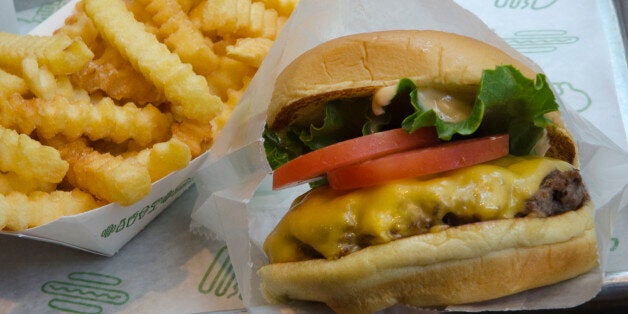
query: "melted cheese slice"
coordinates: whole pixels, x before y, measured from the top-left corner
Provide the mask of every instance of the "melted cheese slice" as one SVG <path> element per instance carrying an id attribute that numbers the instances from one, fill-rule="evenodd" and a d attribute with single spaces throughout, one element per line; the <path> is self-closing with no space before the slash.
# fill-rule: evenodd
<path id="1" fill-rule="evenodd" d="M 401 238 L 429 232 L 435 232 L 448 227 L 442 220 L 449 213 L 476 221 L 514 218 L 524 207 L 525 201 L 537 191 L 544 177 L 554 170 L 565 171 L 573 169 L 572 165 L 562 161 L 535 156 L 519 157 L 508 156 L 489 163 L 481 164 L 435 176 L 393 181 L 379 186 L 349 191 L 337 191 L 327 187 L 314 189 L 299 197 L 264 243 L 264 249 L 269 257 L 271 263 L 297 261 L 318 258 L 334 259 L 368 246 L 386 243 Z"/>

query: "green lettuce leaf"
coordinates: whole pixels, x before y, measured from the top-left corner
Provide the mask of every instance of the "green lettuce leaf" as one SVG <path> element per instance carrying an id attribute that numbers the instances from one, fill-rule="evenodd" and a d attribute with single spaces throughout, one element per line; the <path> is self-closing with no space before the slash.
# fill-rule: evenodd
<path id="1" fill-rule="evenodd" d="M 482 80 L 476 103 L 485 106 L 485 111 L 482 126 L 483 131 L 490 134 L 507 132 L 510 137 L 510 153 L 516 155 L 528 155 L 542 135 L 545 127 L 552 123 L 542 115 L 558 110 L 558 104 L 544 74 L 537 74 L 535 81 L 527 78 L 511 66 L 502 66 L 490 71 L 485 71 Z"/>
<path id="2" fill-rule="evenodd" d="M 294 132 L 299 134 L 299 138 L 309 149 L 314 150 L 342 141 L 363 135 L 362 130 L 366 117 L 367 113 L 370 109 L 369 101 L 361 98 L 353 99 L 334 100 L 327 102 L 325 109 L 325 117 L 322 126 L 311 125 L 306 129 L 294 129 Z"/>
<path id="3" fill-rule="evenodd" d="M 273 169 L 302 154 L 348 139 L 389 129 L 402 127 L 410 133 L 422 127 L 435 126 L 441 140 L 451 140 L 455 135 L 466 136 L 476 133 L 487 134 L 510 133 L 510 153 L 514 155 L 525 155 L 529 153 L 543 133 L 543 129 L 551 123 L 543 114 L 559 109 L 554 96 L 544 75 L 539 73 L 534 81 L 523 76 L 517 69 L 508 65 L 484 71 L 470 115 L 464 120 L 457 122 L 445 122 L 431 109 L 427 110 L 418 99 L 416 86 L 410 79 L 401 79 L 391 103 L 383 108 L 385 113 L 376 117 L 372 111 L 370 97 L 329 101 L 326 105 L 324 122 L 320 126 L 296 127 L 277 133 L 264 131 L 265 147 L 268 159 Z"/>
<path id="4" fill-rule="evenodd" d="M 414 112 L 410 97 L 411 93 L 416 90 L 416 86 L 412 80 L 403 77 L 398 84 L 395 94 L 388 105 L 383 107 L 384 112 L 385 113 L 377 116 L 373 113 L 372 109 L 367 111 L 366 122 L 363 127 L 362 131 L 363 135 L 371 134 L 389 129 L 401 127 L 403 119 Z"/>
<path id="5" fill-rule="evenodd" d="M 295 133 L 289 131 L 277 133 L 269 131 L 266 125 L 262 135 L 264 139 L 264 146 L 268 162 L 273 170 L 293 159 L 308 152 L 310 150 L 301 141 Z"/>
<path id="6" fill-rule="evenodd" d="M 543 134 L 543 129 L 552 122 L 543 117 L 544 114 L 558 109 L 554 95 L 544 75 L 539 73 L 534 81 L 523 76 L 520 71 L 509 65 L 507 66 L 499 66 L 494 70 L 484 70 L 475 103 L 471 113 L 467 119 L 455 123 L 443 121 L 433 110 L 427 110 L 419 103 L 415 90 L 411 95 L 412 104 L 417 111 L 403 120 L 403 128 L 410 133 L 421 127 L 430 126 L 435 126 L 441 140 L 450 140 L 455 134 L 468 135 L 475 133 L 479 129 L 484 134 L 508 133 L 510 137 L 509 150 L 512 155 L 525 155 L 530 153 L 536 143 Z"/>

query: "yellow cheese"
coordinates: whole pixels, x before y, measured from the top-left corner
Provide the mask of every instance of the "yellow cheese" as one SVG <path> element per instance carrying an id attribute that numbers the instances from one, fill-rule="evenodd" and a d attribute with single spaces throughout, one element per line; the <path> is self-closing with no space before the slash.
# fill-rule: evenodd
<path id="1" fill-rule="evenodd" d="M 481 164 L 434 176 L 393 181 L 379 186 L 349 191 L 337 191 L 327 187 L 314 189 L 299 197 L 265 242 L 264 248 L 272 263 L 305 260 L 315 258 L 335 259 L 367 246 L 386 243 L 401 238 L 446 228 L 443 219 L 448 213 L 475 221 L 513 218 L 523 209 L 525 201 L 537 191 L 543 178 L 553 170 L 566 171 L 574 167 L 563 161 L 533 156 L 521 157 L 508 156 L 489 163 Z"/>

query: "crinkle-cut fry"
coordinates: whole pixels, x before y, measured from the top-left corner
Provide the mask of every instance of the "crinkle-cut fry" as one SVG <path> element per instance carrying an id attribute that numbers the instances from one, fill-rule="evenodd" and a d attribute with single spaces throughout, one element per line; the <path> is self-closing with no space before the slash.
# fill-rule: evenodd
<path id="1" fill-rule="evenodd" d="M 192 157 L 190 150 L 186 144 L 176 138 L 172 138 L 165 142 L 158 143 L 147 149 L 142 150 L 134 157 L 137 161 L 148 169 L 152 183 L 177 170 L 185 168 L 189 163 Z"/>
<path id="2" fill-rule="evenodd" d="M 157 36 L 160 41 L 162 40 L 159 33 L 159 26 L 154 23 L 152 19 L 152 15 L 146 10 L 145 5 L 135 0 L 124 0 L 126 7 L 133 15 L 135 19 L 143 24 L 144 30 Z"/>
<path id="3" fill-rule="evenodd" d="M 203 13 L 207 0 L 201 0 L 198 4 L 191 8 L 187 13 L 190 20 L 194 26 L 198 29 L 202 31 L 204 31 L 203 26 Z M 204 35 L 208 37 L 213 41 L 216 39 L 214 34 L 209 34 L 204 32 Z"/>
<path id="4" fill-rule="evenodd" d="M 0 126 L 5 128 L 12 129 L 24 134 L 31 134 L 35 129 L 37 125 L 37 107 L 32 105 L 26 105 L 28 102 L 18 94 L 13 94 L 6 97 L 0 94 Z"/>
<path id="5" fill-rule="evenodd" d="M 66 19 L 64 25 L 54 31 L 54 34 L 64 34 L 71 38 L 79 38 L 97 54 L 98 49 L 94 49 L 99 46 L 99 34 L 89 17 L 85 14 L 83 2 L 79 1 L 75 6 L 75 10 L 73 14 Z"/>
<path id="6" fill-rule="evenodd" d="M 26 94 L 29 90 L 29 89 L 25 81 L 20 77 L 12 74 L 0 69 L 0 95 L 5 95 L 5 96 L 16 93 L 21 94 Z"/>
<path id="7" fill-rule="evenodd" d="M 86 13 L 92 20 L 103 37 L 118 48 L 122 55 L 137 69 L 160 89 L 172 104 L 171 110 L 177 119 L 185 117 L 206 121 L 210 121 L 222 111 L 224 104 L 218 96 L 211 94 L 205 78 L 194 73 L 191 65 L 183 63 L 176 54 L 170 52 L 166 46 L 158 41 L 155 36 L 145 31 L 143 24 L 135 20 L 132 13 L 127 10 L 123 2 L 119 0 L 84 0 Z"/>
<path id="8" fill-rule="evenodd" d="M 170 50 L 178 55 L 182 61 L 191 64 L 196 73 L 203 75 L 209 74 L 217 65 L 218 59 L 211 46 L 212 42 L 206 39 L 201 32 L 197 29 L 176 0 L 135 0 L 144 5 L 147 12 L 151 14 L 154 22 L 160 27 L 160 35 L 164 38 L 163 42 L 167 45 Z"/>
<path id="9" fill-rule="evenodd" d="M 68 169 L 68 163 L 62 159 L 58 151 L 52 147 L 46 146 L 24 134 L 19 134 L 13 130 L 0 127 L 0 171 L 5 172 L 13 172 L 25 178 L 37 179 L 46 182 L 59 183 L 64 177 Z"/>
<path id="10" fill-rule="evenodd" d="M 216 94 L 220 96 L 224 100 L 228 99 L 227 92 L 228 89 L 239 90 L 244 86 L 244 78 L 251 77 L 256 73 L 256 68 L 229 57 L 221 57 L 220 60 L 219 66 L 211 75 L 207 76 L 207 81 Z"/>
<path id="11" fill-rule="evenodd" d="M 134 159 L 120 156 L 114 156 L 108 153 L 101 153 L 88 146 L 85 140 L 81 138 L 68 143 L 64 138 L 56 137 L 45 142 L 59 149 L 63 158 L 69 162 L 70 166 L 66 178 L 71 185 L 81 189 L 87 191 L 99 199 L 109 202 L 115 202 L 124 206 L 130 205 L 147 196 L 151 189 L 151 179 L 148 170 Z"/>
<path id="12" fill-rule="evenodd" d="M 81 39 L 72 39 L 64 34 L 60 34 L 52 36 L 42 36 L 22 35 L 0 32 L 0 66 L 14 73 L 18 73 L 23 59 L 28 56 L 33 55 L 37 58 L 38 64 L 46 65 L 53 74 L 67 74 L 75 72 L 79 70 L 90 60 L 94 57 L 93 53 Z"/>
<path id="13" fill-rule="evenodd" d="M 280 17 L 276 10 L 272 9 L 267 9 L 262 2 L 253 2 L 250 0 L 208 0 L 204 5 L 202 13 L 201 30 L 205 32 L 215 32 L 220 36 L 226 37 L 234 35 L 240 37 L 262 37 L 274 39 L 285 22 L 285 17 Z"/>
<path id="14" fill-rule="evenodd" d="M 201 1 L 202 0 L 177 0 L 183 11 L 187 14 L 190 10 L 198 5 Z"/>
<path id="15" fill-rule="evenodd" d="M 222 114 L 211 121 L 210 124 L 212 128 L 212 132 L 215 137 L 220 133 L 234 109 L 238 103 L 250 81 L 250 79 L 245 78 L 244 82 L 244 86 L 239 90 L 228 89 L 227 91 L 228 99 L 226 103 L 228 108 L 224 110 Z"/>
<path id="16" fill-rule="evenodd" d="M 57 93 L 57 83 L 53 73 L 52 73 L 45 67 L 40 68 L 34 56 L 28 56 L 22 60 L 22 75 L 29 89 L 35 96 L 46 99 L 52 98 Z"/>
<path id="17" fill-rule="evenodd" d="M 63 216 L 67 216 L 82 213 L 101 206 L 104 204 L 94 199 L 93 196 L 78 189 L 70 191 L 62 191 L 44 192 L 38 191 L 27 194 L 17 192 L 13 192 L 6 195 L 0 195 L 0 230 L 5 230 L 18 231 L 39 226 L 55 220 Z"/>
<path id="18" fill-rule="evenodd" d="M 298 0 L 258 0 L 261 2 L 268 8 L 271 8 L 276 10 L 281 16 L 288 17 L 292 12 L 296 6 L 298 2 Z"/>
<path id="19" fill-rule="evenodd" d="M 196 158 L 210 148 L 213 142 L 215 134 L 214 133 L 214 127 L 212 124 L 198 121 L 198 120 L 187 119 L 181 122 L 174 123 L 171 128 L 172 133 L 172 137 L 186 144 L 191 152 L 192 158 Z M 230 111 L 229 109 L 224 111 Z"/>
<path id="20" fill-rule="evenodd" d="M 58 135 L 63 135 L 69 139 L 75 139 L 81 136 L 86 136 L 91 140 L 109 139 L 117 144 L 130 139 L 145 147 L 152 142 L 160 142 L 169 137 L 169 128 L 172 122 L 172 117 L 149 104 L 141 108 L 130 102 L 122 106 L 116 105 L 112 99 L 105 97 L 94 105 L 90 102 L 78 101 L 72 101 L 62 96 L 56 96 L 49 100 L 39 98 L 25 99 L 16 94 L 7 99 L 0 98 L 0 125 L 29 134 L 35 129 L 40 138 L 48 139 Z"/>
<path id="21" fill-rule="evenodd" d="M 58 184 L 49 182 L 42 181 L 37 178 L 32 178 L 26 179 L 19 175 L 13 172 L 1 173 L 0 171 L 0 194 L 7 194 L 11 192 L 30 193 L 36 191 L 51 192 L 55 190 Z"/>
<path id="22" fill-rule="evenodd" d="M 250 66 L 258 68 L 270 49 L 273 43 L 273 41 L 267 38 L 259 37 L 255 38 L 238 38 L 235 45 L 226 46 L 226 55 L 229 57 L 242 62 Z"/>
<path id="23" fill-rule="evenodd" d="M 117 49 L 108 44 L 104 43 L 102 54 L 97 58 L 88 62 L 79 72 L 70 75 L 70 79 L 74 85 L 91 93 L 102 91 L 111 98 L 118 100 L 126 100 L 135 102 L 140 104 L 151 103 L 161 103 L 165 100 L 163 94 L 125 59 L 120 54 Z"/>

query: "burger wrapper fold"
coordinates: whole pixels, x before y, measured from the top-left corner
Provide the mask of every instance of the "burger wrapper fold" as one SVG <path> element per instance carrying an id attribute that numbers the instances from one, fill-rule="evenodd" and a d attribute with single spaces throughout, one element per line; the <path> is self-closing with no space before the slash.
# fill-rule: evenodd
<path id="1" fill-rule="evenodd" d="M 497 47 L 536 70 L 543 72 L 538 66 L 509 46 L 474 15 L 451 1 L 436 0 L 422 1 L 353 0 L 349 1 L 320 0 L 314 1 L 302 0 L 277 38 L 274 45 L 212 148 L 212 156 L 203 166 L 197 177 L 199 196 L 192 217 L 192 228 L 211 237 L 226 241 L 245 305 L 253 311 L 277 310 L 281 307 L 270 307 L 260 292 L 260 280 L 255 271 L 268 262 L 262 248 L 263 241 L 288 209 L 293 199 L 310 188 L 306 185 L 275 191 L 271 189 L 271 169 L 266 160 L 261 133 L 264 128 L 267 108 L 271 98 L 276 77 L 295 57 L 325 41 L 348 34 L 397 29 L 425 29 L 446 31 L 472 37 Z M 628 206 L 628 180 L 625 175 L 628 164 L 628 154 L 616 145 L 601 132 L 559 100 L 563 119 L 578 145 L 581 172 L 596 208 L 595 218 L 600 267 L 586 274 L 564 282 L 485 302 L 461 306 L 451 306 L 446 309 L 470 311 L 542 309 L 573 307 L 592 299 L 602 288 L 604 268 L 607 263 L 612 222 L 619 212 Z M 402 312 L 414 310 L 397 305 L 394 309 Z"/>

